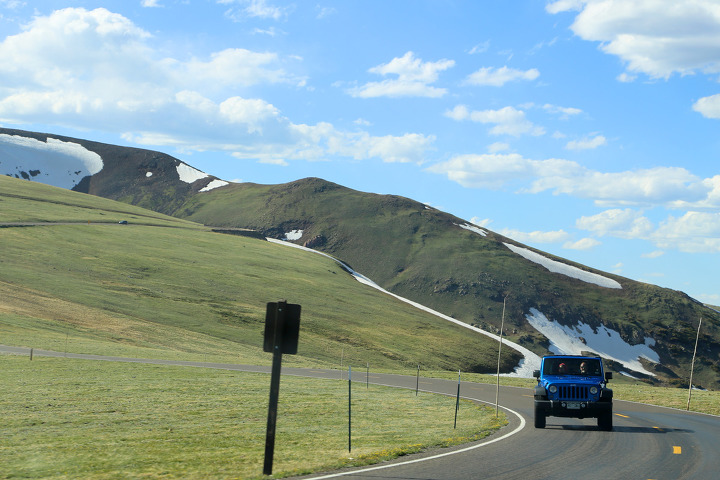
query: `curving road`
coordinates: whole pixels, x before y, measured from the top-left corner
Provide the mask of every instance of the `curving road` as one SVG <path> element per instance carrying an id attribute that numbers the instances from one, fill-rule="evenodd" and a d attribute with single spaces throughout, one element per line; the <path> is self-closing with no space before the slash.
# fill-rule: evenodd
<path id="1" fill-rule="evenodd" d="M 720 438 L 720 417 L 615 400 L 613 432 L 598 431 L 594 419 L 576 419 L 548 417 L 547 428 L 539 430 L 532 427 L 532 391 L 524 388 L 501 387 L 500 401 L 510 421 L 509 425 L 492 436 L 479 442 L 450 449 L 435 450 L 375 466 L 302 477 L 315 480 L 335 478 L 351 480 L 383 479 L 424 480 L 531 479 L 576 480 L 613 479 L 668 480 L 687 479 L 710 480 L 720 477 L 720 456 L 717 451 Z M 162 364 L 249 371 L 270 372 L 270 367 L 210 363 L 136 359 L 52 352 L 35 350 L 33 355 L 116 361 Z M 461 382 L 461 397 L 494 404 L 495 385 Z M 411 376 L 376 374 L 370 373 L 369 383 L 414 389 L 416 378 Z M 424 391 L 453 395 L 457 394 L 457 381 L 420 378 L 420 388 Z M 322 378 L 341 378 L 345 373 L 334 370 L 283 368 L 283 374 Z M 0 352 L 29 355 L 28 348 L 0 346 Z M 354 381 L 365 383 L 365 372 L 353 374 Z"/>

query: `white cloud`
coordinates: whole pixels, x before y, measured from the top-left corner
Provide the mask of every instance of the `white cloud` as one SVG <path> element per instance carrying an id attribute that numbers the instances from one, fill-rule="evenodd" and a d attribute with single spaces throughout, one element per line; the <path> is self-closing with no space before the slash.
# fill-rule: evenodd
<path id="1" fill-rule="evenodd" d="M 569 238 L 569 234 L 565 230 L 551 231 L 537 231 L 527 232 L 511 229 L 503 229 L 497 232 L 497 233 L 522 243 L 530 244 L 545 243 L 556 243 L 565 241 Z"/>
<path id="2" fill-rule="evenodd" d="M 661 223 L 657 230 L 653 234 L 652 240 L 659 248 L 666 249 L 675 248 L 681 251 L 691 253 L 720 253 L 720 213 L 715 213 L 690 211 L 678 218 L 671 216 Z"/>
<path id="3" fill-rule="evenodd" d="M 653 78 L 669 78 L 674 72 L 683 75 L 699 72 L 712 73 L 720 72 L 720 4 L 714 0 L 679 1 L 675 0 L 645 0 L 641 1 L 611 0 L 581 1 L 563 0 L 547 5 L 546 10 L 551 13 L 579 10 L 572 27 L 573 32 L 584 40 L 600 42 L 600 48 L 606 53 L 618 56 L 625 62 L 629 71 L 643 73 Z"/>
<path id="4" fill-rule="evenodd" d="M 510 145 L 506 143 L 502 142 L 496 142 L 488 146 L 488 151 L 491 153 L 496 153 L 502 151 L 506 151 L 510 149 Z"/>
<path id="5" fill-rule="evenodd" d="M 587 3 L 587 0 L 560 0 L 549 3 L 546 7 L 546 11 L 550 13 L 557 13 L 567 11 L 581 11 L 585 3 Z"/>
<path id="6" fill-rule="evenodd" d="M 471 55 L 482 53 L 483 53 L 489 50 L 490 45 L 490 41 L 488 40 L 484 42 L 483 42 L 472 47 L 468 53 Z"/>
<path id="7" fill-rule="evenodd" d="M 525 112 L 510 106 L 497 110 L 470 111 L 465 105 L 457 105 L 454 109 L 446 111 L 444 115 L 447 117 L 457 121 L 463 121 L 467 120 L 485 124 L 494 124 L 489 133 L 493 135 L 505 135 L 518 136 L 528 134 L 534 136 L 539 136 L 545 133 L 544 129 L 535 125 L 526 118 Z"/>
<path id="8" fill-rule="evenodd" d="M 664 254 L 664 250 L 677 250 L 690 253 L 720 253 L 720 213 L 689 211 L 678 218 L 669 216 L 656 227 L 642 212 L 627 209 L 611 209 L 596 215 L 587 217 L 582 217 L 576 222 L 576 226 L 581 229 L 593 232 L 596 236 L 609 236 L 626 239 L 637 239 L 648 240 L 661 249 L 641 256 L 644 258 L 655 258 Z"/>
<path id="9" fill-rule="evenodd" d="M 289 15 L 293 7 L 292 6 L 284 7 L 280 7 L 270 4 L 265 0 L 217 0 L 218 4 L 240 5 L 237 7 L 232 7 L 224 14 L 233 21 L 241 21 L 248 17 L 253 18 L 263 18 L 275 20 L 279 20 Z"/>
<path id="10" fill-rule="evenodd" d="M 594 149 L 607 144 L 607 141 L 605 137 L 601 135 L 596 135 L 595 137 L 589 138 L 587 137 L 580 140 L 574 140 L 567 143 L 565 148 L 569 150 L 579 150 Z"/>
<path id="11" fill-rule="evenodd" d="M 524 71 L 509 68 L 505 66 L 500 68 L 488 67 L 482 68 L 468 76 L 465 81 L 466 84 L 480 86 L 494 86 L 499 87 L 504 85 L 509 82 L 516 81 L 531 81 L 537 79 L 541 73 L 536 69 L 531 69 Z"/>
<path id="12" fill-rule="evenodd" d="M 282 164 L 294 159 L 321 160 L 330 155 L 346 156 L 355 159 L 379 158 L 387 162 L 422 162 L 435 140 L 434 136 L 409 133 L 397 136 L 372 136 L 365 132 L 344 132 L 329 124 L 296 125 L 274 105 L 262 99 L 237 95 L 238 89 L 255 85 L 304 86 L 305 79 L 289 73 L 284 67 L 302 60 L 295 58 L 283 58 L 274 53 L 232 48 L 213 53 L 204 58 L 179 59 L 162 56 L 152 43 L 152 36 L 127 18 L 102 8 L 90 11 L 80 8 L 66 8 L 45 16 L 36 16 L 21 32 L 0 42 L 0 77 L 0 121 L 11 123 L 38 122 L 45 124 L 54 122 L 73 127 L 125 132 L 123 139 L 150 146 L 171 146 L 185 152 L 215 149 L 234 153 L 236 157 Z M 420 63 L 414 78 L 429 82 L 437 73 L 437 65 Z M 387 71 L 401 71 L 401 66 L 387 65 Z M 242 7 L 252 7 L 251 3 L 242 3 Z"/>
<path id="13" fill-rule="evenodd" d="M 348 93 L 355 97 L 367 98 L 380 97 L 427 97 L 436 98 L 444 96 L 448 91 L 443 88 L 434 87 L 430 85 L 438 80 L 439 73 L 454 66 L 455 61 L 445 59 L 434 62 L 425 62 L 414 56 L 413 52 L 408 52 L 402 57 L 397 57 L 387 63 L 371 68 L 369 72 L 384 76 L 391 75 L 396 75 L 397 79 L 390 79 L 379 82 L 370 82 L 360 87 L 349 89 Z"/>
<path id="14" fill-rule="evenodd" d="M 515 153 L 490 153 L 457 155 L 446 161 L 429 166 L 428 171 L 445 175 L 450 179 L 468 188 L 481 188 L 498 189 L 511 185 L 520 185 L 519 191 L 527 193 L 539 193 L 550 191 L 555 194 L 561 194 L 590 199 L 600 206 L 633 206 L 646 207 L 661 206 L 674 209 L 717 210 L 720 206 L 720 175 L 703 180 L 681 167 L 659 167 L 629 171 L 606 173 L 589 169 L 575 162 L 562 159 L 532 160 Z M 451 114 L 459 113 L 456 108 Z"/>
<path id="15" fill-rule="evenodd" d="M 571 107 L 562 107 L 550 104 L 545 104 L 542 108 L 546 111 L 550 113 L 556 114 L 560 114 L 562 119 L 567 119 L 571 116 L 582 114 L 582 110 L 577 108 Z"/>
<path id="16" fill-rule="evenodd" d="M 531 164 L 519 154 L 489 154 L 477 155 L 470 154 L 456 156 L 447 161 L 435 164 L 429 167 L 428 171 L 447 175 L 449 179 L 469 188 L 484 188 L 497 189 L 514 180 L 526 180 L 532 178 L 533 174 Z"/>
<path id="17" fill-rule="evenodd" d="M 177 75 L 182 76 L 184 82 L 189 82 L 196 87 L 213 85 L 222 86 L 250 86 L 271 83 L 287 83 L 299 86 L 304 86 L 306 78 L 289 76 L 280 66 L 280 60 L 276 53 L 260 53 L 238 48 L 231 48 L 218 52 L 212 53 L 210 59 L 205 61 L 196 59 L 183 63 L 177 63 Z"/>
<path id="18" fill-rule="evenodd" d="M 611 236 L 628 239 L 649 238 L 650 235 L 654 228 L 653 223 L 640 212 L 630 209 L 611 209 L 592 216 L 584 216 L 577 220 L 576 225 L 579 229 L 590 231 L 599 236 Z"/>
<path id="19" fill-rule="evenodd" d="M 566 242 L 562 247 L 566 249 L 577 250 L 588 250 L 593 248 L 601 244 L 601 242 L 593 238 L 588 237 L 572 242 Z"/>
<path id="20" fill-rule="evenodd" d="M 482 219 L 479 217 L 472 217 L 470 221 L 471 221 L 471 223 L 478 226 L 487 228 L 493 221 L 494 220 L 488 219 Z"/>
<path id="21" fill-rule="evenodd" d="M 159 5 L 159 0 L 141 0 L 141 6 L 144 7 L 161 7 L 160 3 Z"/>
<path id="22" fill-rule="evenodd" d="M 641 253 L 641 258 L 647 258 L 651 259 L 658 258 L 664 255 L 665 253 L 664 251 L 660 250 L 656 250 L 648 253 L 642 254 Z"/>
<path id="23" fill-rule="evenodd" d="M 696 111 L 702 115 L 707 118 L 720 119 L 720 94 L 716 94 L 711 96 L 701 98 L 694 103 L 692 108 Z"/>

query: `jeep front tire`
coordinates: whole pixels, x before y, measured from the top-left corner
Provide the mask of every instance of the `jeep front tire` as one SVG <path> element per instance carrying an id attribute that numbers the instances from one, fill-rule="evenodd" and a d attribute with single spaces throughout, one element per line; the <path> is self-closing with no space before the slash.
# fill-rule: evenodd
<path id="1" fill-rule="evenodd" d="M 599 429 L 605 431 L 611 431 L 613 427 L 613 423 L 612 412 L 611 411 L 599 414 L 597 421 Z"/>
<path id="2" fill-rule="evenodd" d="M 546 424 L 546 417 L 545 413 L 543 409 L 535 405 L 534 412 L 534 424 L 535 428 L 541 428 L 539 429 L 545 428 Z"/>

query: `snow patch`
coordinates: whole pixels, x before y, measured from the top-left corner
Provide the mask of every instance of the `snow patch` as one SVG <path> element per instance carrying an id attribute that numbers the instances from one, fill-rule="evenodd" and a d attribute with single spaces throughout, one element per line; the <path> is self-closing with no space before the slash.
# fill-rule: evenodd
<path id="1" fill-rule="evenodd" d="M 68 189 L 72 188 L 85 177 L 100 172 L 104 166 L 101 156 L 77 143 L 67 142 L 48 137 L 46 142 L 37 139 L 15 135 L 0 134 L 0 174 L 23 178 L 30 180 L 39 175 L 44 183 Z"/>
<path id="2" fill-rule="evenodd" d="M 469 230 L 478 234 L 484 237 L 487 235 L 487 231 L 484 230 L 474 225 L 466 223 L 462 224 L 463 225 L 455 224 L 456 225 L 457 225 L 464 229 Z"/>
<path id="3" fill-rule="evenodd" d="M 177 167 L 177 172 L 179 176 L 181 181 L 185 182 L 190 184 L 198 180 L 208 177 L 209 175 L 186 164 L 181 162 Z"/>
<path id="4" fill-rule="evenodd" d="M 327 254 L 302 246 L 284 241 L 271 238 L 266 238 L 267 241 L 304 250 L 310 252 L 324 256 L 334 261 L 351 274 L 357 281 L 380 291 L 410 305 L 439 317 L 445 320 L 478 333 L 485 335 L 497 341 L 501 340 L 499 336 L 460 321 L 405 298 L 392 293 L 384 289 L 371 280 L 367 277 L 355 271 L 341 261 Z M 519 363 L 512 374 L 506 376 L 526 378 L 532 378 L 533 371 L 540 368 L 540 357 L 533 352 L 515 343 L 503 338 L 501 343 L 521 353 L 524 357 Z"/>
<path id="5" fill-rule="evenodd" d="M 153 173 L 154 172 L 147 172 L 146 175 L 147 178 L 152 177 Z"/>
<path id="6" fill-rule="evenodd" d="M 580 321 L 575 327 L 565 326 L 549 319 L 537 309 L 530 309 L 530 314 L 526 315 L 527 321 L 550 341 L 550 351 L 556 354 L 580 355 L 582 351 L 591 351 L 601 356 L 618 362 L 630 370 L 652 376 L 656 376 L 644 368 L 638 359 L 643 358 L 655 363 L 660 363 L 659 355 L 650 348 L 655 345 L 655 340 L 646 336 L 644 344 L 631 345 L 624 341 L 618 332 L 603 326 L 596 329 Z M 578 337 L 583 337 L 586 343 L 582 342 Z"/>
<path id="7" fill-rule="evenodd" d="M 504 242 L 504 245 L 512 251 L 533 262 L 539 264 L 554 273 L 559 273 L 588 283 L 592 283 L 605 288 L 623 289 L 621 284 L 615 280 L 590 272 L 550 259 L 530 250 L 510 244 Z"/>
<path id="8" fill-rule="evenodd" d="M 293 230 L 290 232 L 285 233 L 285 240 L 294 241 L 294 240 L 298 240 L 302 237 L 303 233 L 303 230 Z"/>
<path id="9" fill-rule="evenodd" d="M 213 179 L 208 185 L 201 189 L 200 188 L 200 192 L 206 192 L 229 184 L 229 182 L 217 179 Z"/>

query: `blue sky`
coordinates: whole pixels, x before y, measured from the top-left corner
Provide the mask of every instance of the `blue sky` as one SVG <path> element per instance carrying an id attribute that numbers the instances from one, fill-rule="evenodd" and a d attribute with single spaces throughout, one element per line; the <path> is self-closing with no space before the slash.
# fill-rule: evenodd
<path id="1" fill-rule="evenodd" d="M 685 292 L 702 301 L 720 305 L 720 2 L 707 0 L 409 1 L 162 0 L 48 1 L 0 0 L 0 125 L 7 127 L 41 131 L 163 151 L 224 180 L 278 184 L 314 175 L 361 191 L 401 195 L 418 200 L 531 246 L 598 269 Z"/>

